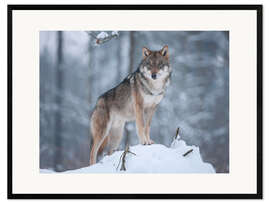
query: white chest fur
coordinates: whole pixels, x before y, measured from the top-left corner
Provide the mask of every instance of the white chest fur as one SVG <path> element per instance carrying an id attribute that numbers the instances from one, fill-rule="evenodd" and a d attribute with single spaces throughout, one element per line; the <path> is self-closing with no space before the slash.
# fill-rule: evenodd
<path id="1" fill-rule="evenodd" d="M 164 95 L 162 94 L 163 95 L 158 95 L 154 96 L 156 95 L 143 94 L 144 107 L 145 106 L 151 106 L 155 104 L 159 104 L 162 99 Z"/>
<path id="2" fill-rule="evenodd" d="M 152 80 L 151 83 L 154 89 L 158 91 L 159 91 L 163 90 L 164 86 L 164 82 L 163 79 L 158 79 L 156 80 Z"/>

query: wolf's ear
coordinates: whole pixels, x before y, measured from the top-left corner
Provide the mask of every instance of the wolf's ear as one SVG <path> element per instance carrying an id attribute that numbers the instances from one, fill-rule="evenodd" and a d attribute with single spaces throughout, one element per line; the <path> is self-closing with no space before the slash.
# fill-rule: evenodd
<path id="1" fill-rule="evenodd" d="M 151 52 L 148 48 L 144 47 L 143 46 L 142 52 L 143 58 L 145 58 L 151 54 Z"/>
<path id="2" fill-rule="evenodd" d="M 169 57 L 168 49 L 168 45 L 165 45 L 160 51 L 161 55 L 167 58 Z"/>

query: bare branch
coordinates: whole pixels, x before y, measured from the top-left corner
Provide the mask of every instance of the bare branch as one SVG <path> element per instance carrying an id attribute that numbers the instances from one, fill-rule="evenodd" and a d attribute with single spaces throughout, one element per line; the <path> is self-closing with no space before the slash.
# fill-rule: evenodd
<path id="1" fill-rule="evenodd" d="M 134 155 L 137 155 L 129 150 L 129 148 L 128 144 L 125 150 L 120 157 L 118 165 L 116 169 L 118 169 L 119 166 L 121 161 L 122 161 L 121 167 L 120 170 L 121 172 L 122 170 L 126 171 L 126 167 L 125 164 L 126 160 L 126 156 L 129 152 L 130 153 Z"/>
<path id="2" fill-rule="evenodd" d="M 109 35 L 107 35 L 99 37 L 99 35 L 95 35 L 93 32 L 89 31 L 86 32 L 86 33 L 93 38 L 94 38 L 95 42 L 95 45 L 100 45 L 105 43 L 109 41 L 114 38 L 117 38 L 119 36 L 118 32 L 113 31 L 115 32 L 113 32 Z"/>
<path id="3" fill-rule="evenodd" d="M 192 149 L 191 149 L 182 155 L 185 157 L 186 156 L 194 150 Z"/>
<path id="4" fill-rule="evenodd" d="M 180 128 L 178 127 L 176 131 L 176 136 L 175 134 L 174 140 L 180 140 L 181 139 L 180 132 Z"/>
<path id="5" fill-rule="evenodd" d="M 97 39 L 97 36 L 93 33 L 90 31 L 86 31 L 86 33 L 95 39 Z"/>
<path id="6" fill-rule="evenodd" d="M 180 128 L 178 127 L 176 131 L 175 139 L 177 139 L 179 132 Z"/>

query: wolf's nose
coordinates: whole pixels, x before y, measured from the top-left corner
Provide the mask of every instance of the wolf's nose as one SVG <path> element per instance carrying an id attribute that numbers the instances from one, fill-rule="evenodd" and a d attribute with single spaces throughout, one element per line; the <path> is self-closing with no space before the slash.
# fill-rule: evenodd
<path id="1" fill-rule="evenodd" d="M 154 72 L 152 75 L 152 79 L 156 79 L 157 77 L 157 76 Z"/>

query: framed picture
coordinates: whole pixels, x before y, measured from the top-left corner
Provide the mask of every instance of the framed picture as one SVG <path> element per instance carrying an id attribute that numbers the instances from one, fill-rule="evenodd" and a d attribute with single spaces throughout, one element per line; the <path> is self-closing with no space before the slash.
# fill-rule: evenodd
<path id="1" fill-rule="evenodd" d="M 262 5 L 8 5 L 8 198 L 13 199 L 180 199 L 262 199 L 262 193 Z"/>

